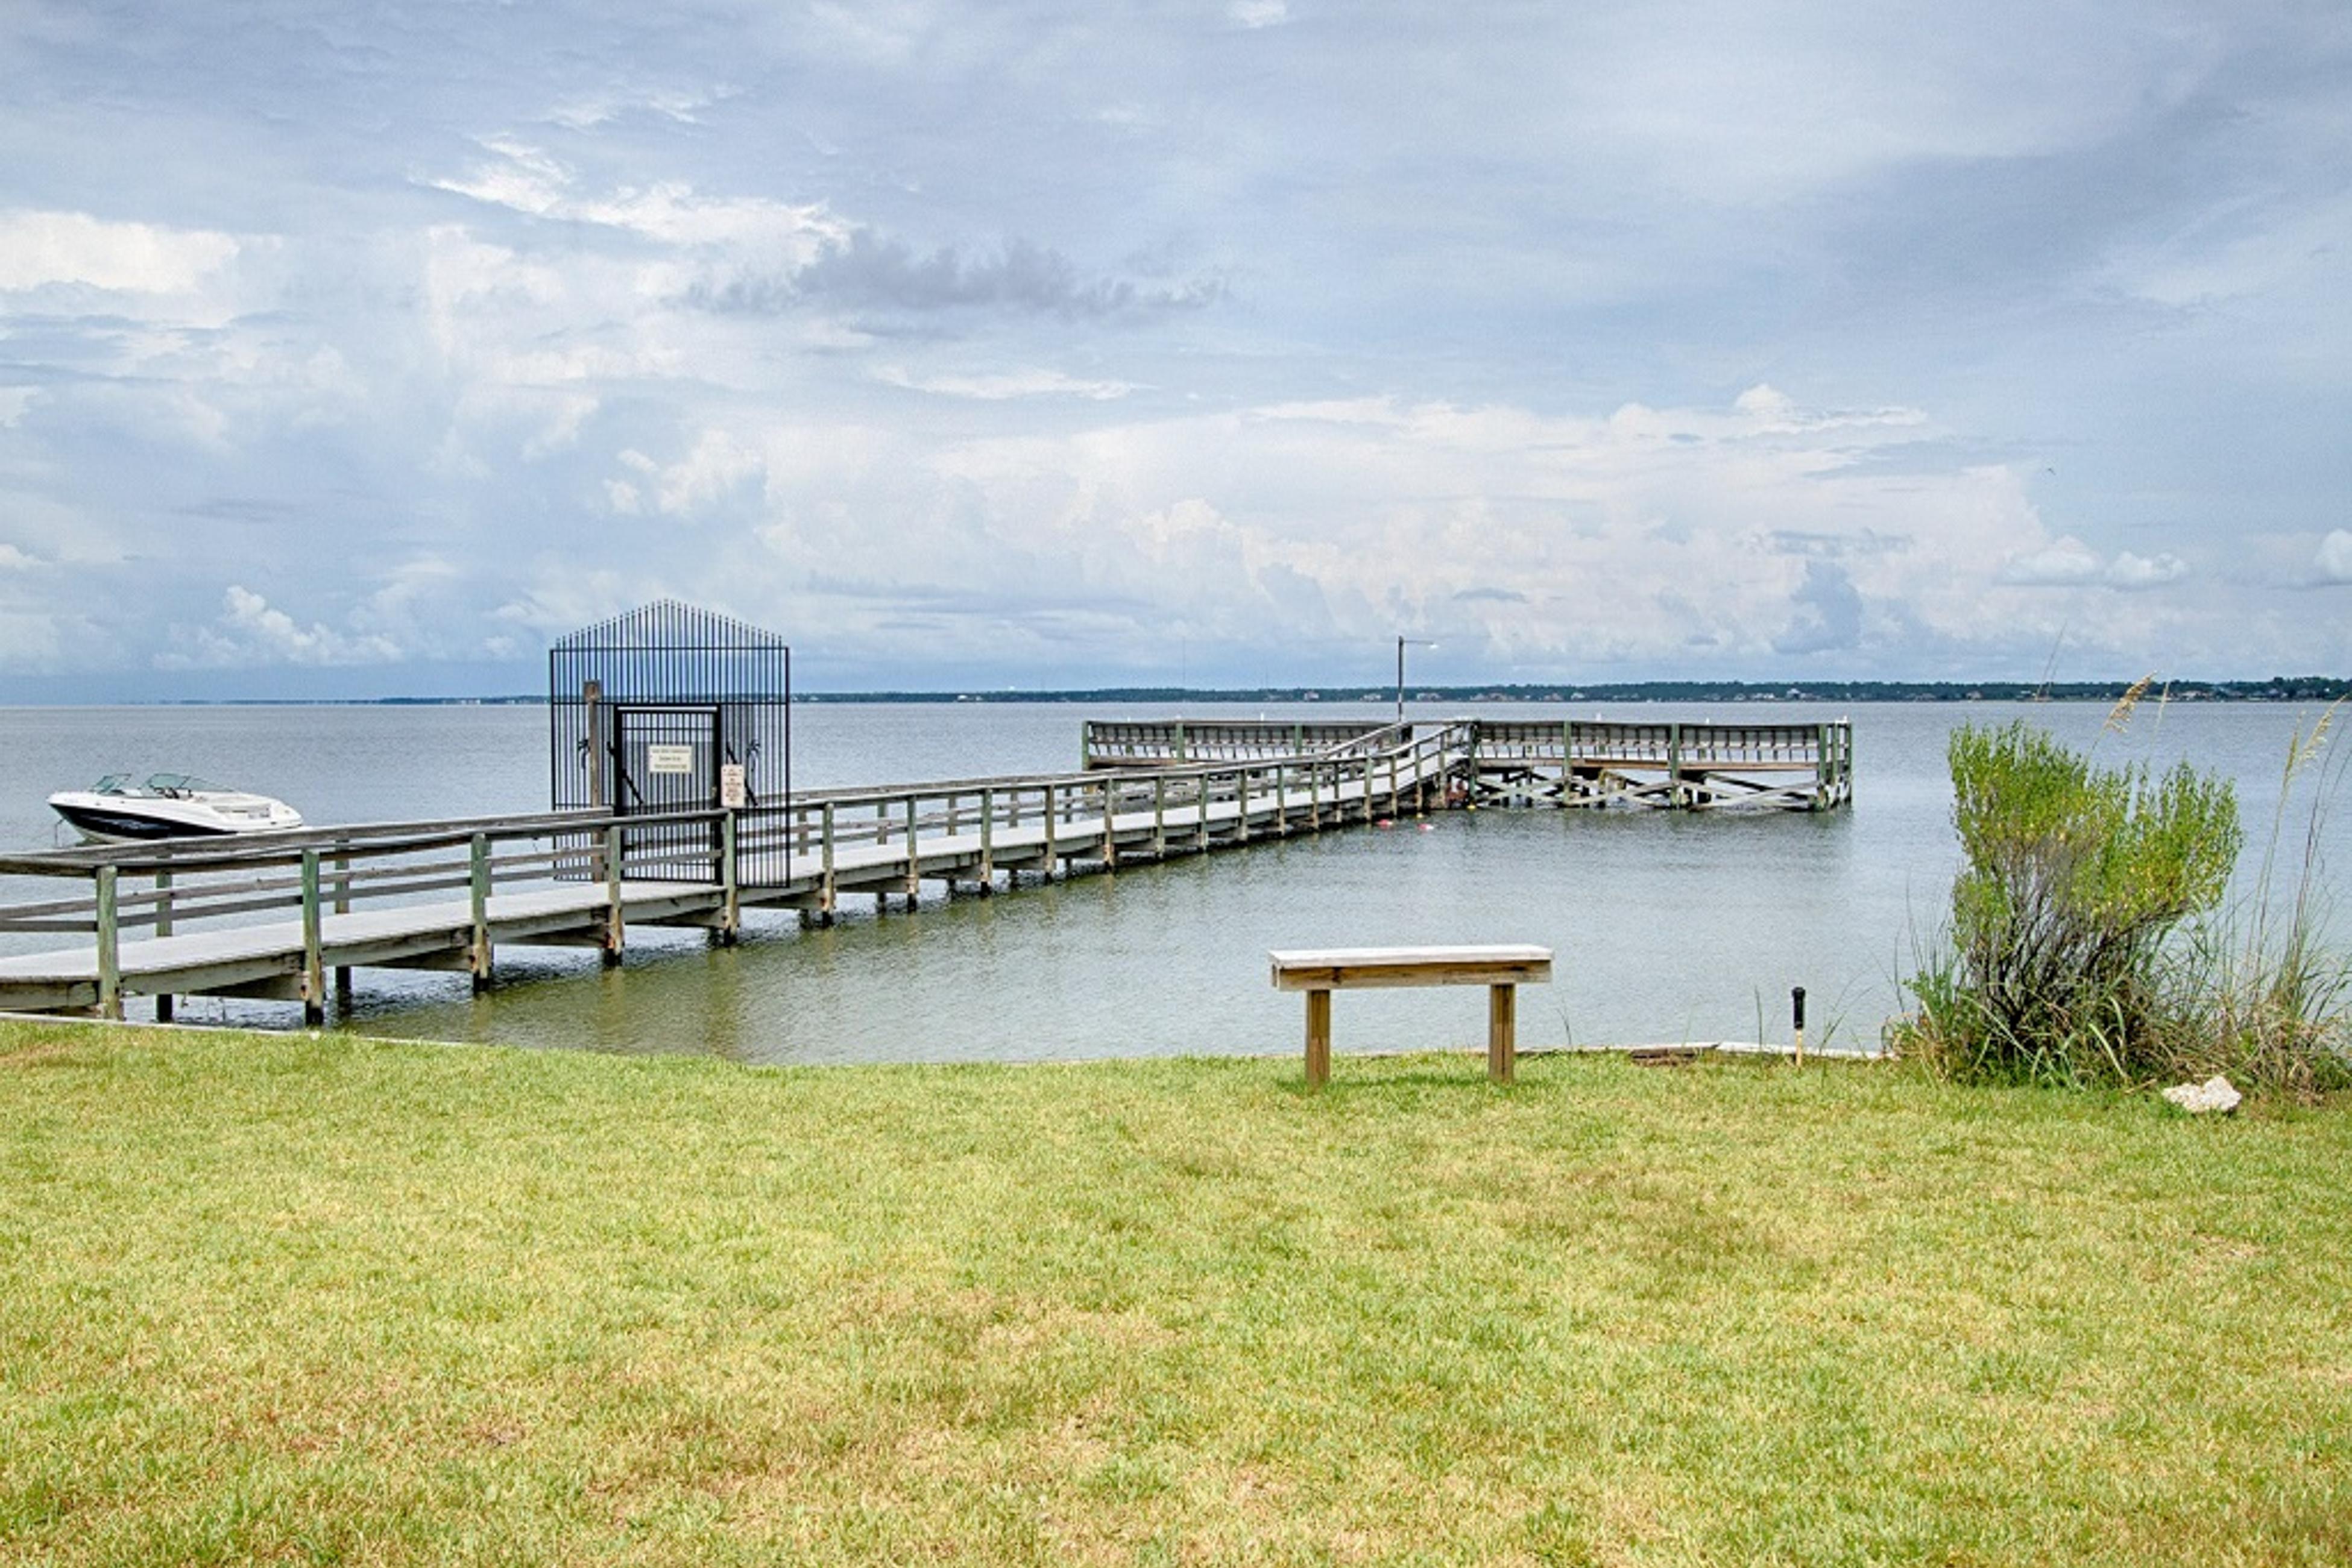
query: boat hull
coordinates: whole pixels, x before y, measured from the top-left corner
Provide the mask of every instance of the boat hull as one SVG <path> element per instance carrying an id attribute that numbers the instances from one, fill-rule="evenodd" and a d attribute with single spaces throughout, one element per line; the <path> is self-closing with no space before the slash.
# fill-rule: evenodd
<path id="1" fill-rule="evenodd" d="M 88 842 L 131 842 L 236 836 L 240 830 L 186 821 L 169 821 L 121 810 L 52 802 L 53 810 Z"/>

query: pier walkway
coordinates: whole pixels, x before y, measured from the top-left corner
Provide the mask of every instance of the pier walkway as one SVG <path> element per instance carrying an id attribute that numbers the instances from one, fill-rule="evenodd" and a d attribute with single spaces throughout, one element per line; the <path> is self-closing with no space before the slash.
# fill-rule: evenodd
<path id="1" fill-rule="evenodd" d="M 1650 804 L 1700 807 L 1738 801 L 1821 809 L 1847 800 L 1852 745 L 1842 726 L 1760 727 L 1495 725 L 1484 720 L 1397 726 L 1087 726 L 1085 772 L 805 793 L 777 806 L 625 813 L 600 810 L 317 829 L 225 839 L 97 846 L 0 857 L 0 875 L 79 883 L 69 896 L 0 904 L 0 935 L 53 934 L 79 939 L 63 949 L 0 956 L 0 1011 L 84 1010 L 120 1019 L 126 997 L 147 996 L 166 1020 L 177 995 L 205 994 L 294 999 L 320 1022 L 332 995 L 349 1003 L 355 970 L 383 967 L 458 971 L 487 987 L 501 945 L 591 946 L 618 963 L 631 926 L 690 926 L 733 941 L 747 908 L 787 908 L 829 921 L 845 895 L 916 898 L 923 883 L 981 893 L 1078 869 L 1204 852 L 1461 804 Z"/>
<path id="2" fill-rule="evenodd" d="M 1429 809 L 1457 757 L 1452 736 L 1441 727 L 1418 737 L 1384 730 L 1311 754 L 1153 770 L 946 781 L 888 789 L 816 791 L 782 807 L 633 814 L 587 812 L 312 830 L 219 840 L 100 846 L 0 858 L 0 875 L 78 879 L 89 890 L 74 897 L 0 905 L 0 933 L 81 934 L 84 943 L 62 950 L 0 956 L 0 1011 L 88 1010 L 121 1018 L 126 995 L 153 996 L 168 1019 L 173 996 L 202 993 L 299 1000 L 311 1021 L 323 1019 L 331 988 L 348 998 L 353 968 L 456 969 L 487 986 L 499 945 L 593 946 L 617 963 L 631 925 L 700 926 L 731 941 L 748 907 L 793 907 L 826 920 L 845 894 L 916 898 L 923 882 L 988 892 L 996 881 L 1206 852 Z"/>

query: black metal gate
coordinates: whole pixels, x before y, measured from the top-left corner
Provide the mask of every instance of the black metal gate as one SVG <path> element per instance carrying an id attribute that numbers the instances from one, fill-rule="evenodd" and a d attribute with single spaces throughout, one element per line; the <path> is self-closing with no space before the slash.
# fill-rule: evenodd
<path id="1" fill-rule="evenodd" d="M 617 816 L 641 816 L 714 810 L 721 804 L 719 767 L 724 752 L 722 707 L 615 706 L 612 710 L 611 802 Z M 652 823 L 626 831 L 624 874 L 632 879 L 700 882 L 717 878 L 721 836 L 716 823 Z"/>
<path id="2" fill-rule="evenodd" d="M 739 621 L 670 601 L 660 601 L 561 639 L 549 653 L 551 802 L 557 810 L 610 810 L 624 817 L 719 808 L 729 768 L 742 769 L 742 814 L 739 819 L 738 879 L 742 886 L 772 885 L 790 873 L 782 826 L 788 818 L 792 790 L 790 648 L 781 637 Z M 718 876 L 721 831 L 713 824 L 646 824 L 623 828 L 626 875 L 699 882 Z"/>

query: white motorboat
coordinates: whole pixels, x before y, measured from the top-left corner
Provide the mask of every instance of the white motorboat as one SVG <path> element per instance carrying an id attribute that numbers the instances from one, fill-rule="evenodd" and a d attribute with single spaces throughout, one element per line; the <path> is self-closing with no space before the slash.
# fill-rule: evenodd
<path id="1" fill-rule="evenodd" d="M 198 838 L 293 829 L 304 824 L 296 810 L 273 798 L 230 789 L 181 773 L 157 773 L 136 784 L 129 773 L 108 773 L 89 789 L 60 791 L 48 797 L 48 804 L 88 841 L 100 842 Z"/>

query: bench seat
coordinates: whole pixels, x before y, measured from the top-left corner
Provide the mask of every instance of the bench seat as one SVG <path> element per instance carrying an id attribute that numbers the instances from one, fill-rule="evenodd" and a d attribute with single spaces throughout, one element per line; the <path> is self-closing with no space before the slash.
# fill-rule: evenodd
<path id="1" fill-rule="evenodd" d="M 1552 950 L 1527 945 L 1276 950 L 1269 954 L 1272 981 L 1276 989 L 1306 992 L 1306 1066 L 1309 1087 L 1320 1087 L 1328 1081 L 1330 1045 L 1330 995 L 1335 989 L 1482 984 L 1489 988 L 1488 1075 L 1497 1082 L 1510 1082 L 1516 1072 L 1516 986 L 1524 983 L 1548 983 L 1551 977 Z"/>

